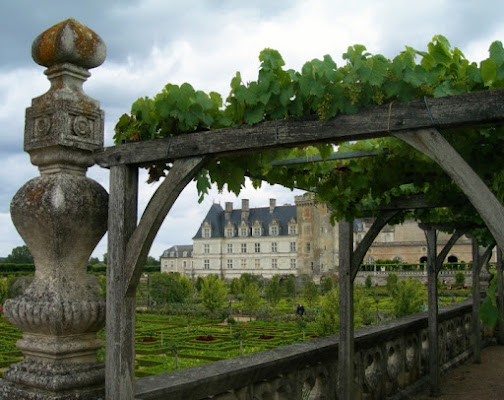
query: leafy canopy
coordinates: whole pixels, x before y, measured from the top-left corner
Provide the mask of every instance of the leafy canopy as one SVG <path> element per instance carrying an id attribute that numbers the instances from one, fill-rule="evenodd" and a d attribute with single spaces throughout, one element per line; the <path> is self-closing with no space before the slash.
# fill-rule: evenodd
<path id="1" fill-rule="evenodd" d="M 350 46 L 343 55 L 344 64 L 339 67 L 329 55 L 306 62 L 300 70 L 284 69 L 285 64 L 279 52 L 272 49 L 264 49 L 259 56 L 260 66 L 257 80 L 244 83 L 239 72 L 231 79 L 230 92 L 225 101 L 215 91 L 207 94 L 186 83 L 180 86 L 169 84 L 154 98 L 140 98 L 133 104 L 130 114 L 123 114 L 116 126 L 115 142 L 120 143 L 125 140 L 149 140 L 194 132 L 288 118 L 316 118 L 323 120 L 342 114 L 355 113 L 364 108 L 387 103 L 393 109 L 393 102 L 406 102 L 416 99 L 454 95 L 481 90 L 504 88 L 504 48 L 499 40 L 490 45 L 488 58 L 478 63 L 470 62 L 459 49 L 453 48 L 445 37 L 437 34 L 423 51 L 408 46 L 391 60 L 381 55 L 368 53 L 363 45 Z M 335 151 L 333 145 L 324 145 L 227 157 L 212 161 L 195 177 L 201 201 L 213 182 L 221 190 L 225 187 L 238 195 L 248 175 L 257 188 L 263 180 L 273 184 L 277 183 L 289 188 L 315 189 L 320 199 L 331 204 L 336 219 L 360 217 L 365 211 L 390 202 L 393 198 L 421 193 L 432 201 L 451 201 L 461 196 L 459 189 L 434 162 L 394 137 L 339 144 L 338 152 L 361 150 L 375 152 L 377 156 L 333 162 L 309 163 L 300 166 L 272 166 L 271 161 L 303 156 L 321 155 L 324 160 Z M 504 172 L 499 156 L 503 147 L 504 130 L 501 126 L 476 129 L 445 130 L 441 133 L 471 165 L 502 202 L 504 198 Z M 451 220 L 461 224 L 480 224 L 481 220 L 471 206 L 465 205 L 457 208 L 416 212 L 414 218 L 432 222 Z M 169 164 L 149 165 L 151 181 L 159 179 L 170 168 Z"/>

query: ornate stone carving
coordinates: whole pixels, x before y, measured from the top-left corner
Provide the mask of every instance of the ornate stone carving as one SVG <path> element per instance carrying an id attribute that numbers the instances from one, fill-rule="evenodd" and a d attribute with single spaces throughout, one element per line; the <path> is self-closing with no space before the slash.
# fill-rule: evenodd
<path id="1" fill-rule="evenodd" d="M 99 296 L 99 283 L 86 274 L 87 261 L 107 228 L 108 194 L 99 184 L 85 176 L 87 168 L 93 164 L 93 151 L 103 146 L 103 114 L 98 103 L 83 92 L 82 84 L 90 75 L 87 69 L 100 65 L 105 58 L 105 46 L 96 34 L 75 20 L 68 20 L 60 23 L 40 35 L 33 44 L 32 51 L 34 61 L 49 68 L 45 72 L 52 85 L 47 93 L 32 100 L 32 106 L 26 110 L 25 148 L 30 154 L 32 163 L 39 167 L 42 175 L 27 182 L 14 197 L 11 204 L 11 217 L 33 256 L 36 270 L 33 281 L 23 294 L 5 303 L 5 313 L 8 319 L 23 332 L 23 338 L 16 343 L 25 355 L 24 361 L 13 365 L 3 374 L 4 382 L 0 387 L 0 398 L 51 400 L 96 399 L 103 396 L 104 366 L 97 362 L 96 351 L 103 345 L 96 334 L 105 325 L 105 300 Z"/>

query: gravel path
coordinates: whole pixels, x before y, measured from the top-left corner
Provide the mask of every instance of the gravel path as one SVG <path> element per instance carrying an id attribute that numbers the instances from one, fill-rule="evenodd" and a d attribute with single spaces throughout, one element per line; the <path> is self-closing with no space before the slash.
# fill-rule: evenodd
<path id="1" fill-rule="evenodd" d="M 495 345 L 486 347 L 482 351 L 481 364 L 476 364 L 470 359 L 464 364 L 448 372 L 441 377 L 441 395 L 437 397 L 429 397 L 429 389 L 411 399 L 416 400 L 504 400 L 504 346 L 499 346 Z"/>

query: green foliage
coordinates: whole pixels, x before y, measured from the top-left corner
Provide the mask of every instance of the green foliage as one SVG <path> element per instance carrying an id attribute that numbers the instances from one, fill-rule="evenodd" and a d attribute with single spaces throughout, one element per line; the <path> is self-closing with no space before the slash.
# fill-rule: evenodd
<path id="1" fill-rule="evenodd" d="M 89 261 L 88 262 L 89 265 L 95 265 L 101 262 L 99 260 L 97 257 L 90 257 Z"/>
<path id="2" fill-rule="evenodd" d="M 17 272 L 26 273 L 33 272 L 35 271 L 35 267 L 33 263 L 26 264 L 4 263 L 0 263 L 0 273 L 4 274 L 7 273 Z"/>
<path id="3" fill-rule="evenodd" d="M 296 285 L 294 276 L 290 275 L 285 279 L 284 284 L 285 292 L 288 298 L 295 299 L 296 295 Z"/>
<path id="4" fill-rule="evenodd" d="M 318 287 L 314 282 L 310 280 L 305 285 L 303 289 L 303 296 L 307 303 L 310 308 L 312 308 L 313 304 L 317 302 L 318 302 L 319 296 L 319 291 Z"/>
<path id="5" fill-rule="evenodd" d="M 423 51 L 409 47 L 390 60 L 381 55 L 368 53 L 363 45 L 350 46 L 343 56 L 344 64 L 339 67 L 329 55 L 306 62 L 299 71 L 285 70 L 282 56 L 274 49 L 264 49 L 259 56 L 260 66 L 257 80 L 244 83 L 239 72 L 231 79 L 230 92 L 224 104 L 221 96 L 215 93 L 206 94 L 185 83 L 180 86 L 169 84 L 155 97 L 138 99 L 132 106 L 130 114 L 122 116 L 116 126 L 115 140 L 118 145 L 124 140 L 147 140 L 200 131 L 295 117 L 315 118 L 325 120 L 341 114 L 349 114 L 374 105 L 387 104 L 393 113 L 393 103 L 430 98 L 504 87 L 504 53 L 502 43 L 497 41 L 491 44 L 488 58 L 479 64 L 470 61 L 442 35 L 436 35 Z M 376 152 L 378 156 L 296 166 L 284 166 L 272 168 L 271 161 L 301 156 L 321 155 L 324 159 L 334 151 L 330 145 L 235 156 L 212 161 L 195 177 L 201 201 L 213 182 L 220 191 L 226 186 L 237 195 L 245 183 L 245 176 L 258 177 L 252 181 L 257 188 L 263 180 L 289 187 L 315 188 L 320 199 L 331 204 L 336 219 L 359 217 L 367 210 L 388 203 L 396 197 L 424 193 L 430 201 L 449 201 L 461 195 L 459 189 L 435 163 L 394 137 L 339 144 L 339 152 L 360 150 Z M 504 200 L 504 176 L 498 157 L 503 147 L 504 127 L 486 127 L 475 129 L 444 130 L 443 134 L 484 180 L 500 200 Z M 460 224 L 480 224 L 481 220 L 471 207 L 465 206 L 451 209 L 421 210 L 414 213 L 415 218 L 425 222 L 454 221 Z M 150 171 L 150 180 L 160 179 L 170 165 L 145 165 Z M 473 232 L 481 241 L 489 240 L 488 231 Z"/>
<path id="6" fill-rule="evenodd" d="M 335 285 L 334 280 L 332 277 L 333 276 L 324 276 L 320 283 L 321 293 L 324 295 L 334 288 Z"/>
<path id="7" fill-rule="evenodd" d="M 150 276 L 150 291 L 152 299 L 159 305 L 170 303 L 177 303 L 184 302 L 189 297 L 192 292 L 192 283 L 186 276 L 178 274 L 155 273 Z"/>
<path id="8" fill-rule="evenodd" d="M 336 287 L 326 294 L 326 295 L 322 301 L 322 307 L 317 317 L 316 323 L 317 327 L 317 334 L 320 336 L 326 336 L 334 334 L 339 331 L 339 291 L 338 287 Z"/>
<path id="9" fill-rule="evenodd" d="M 273 308 L 276 309 L 276 307 L 281 298 L 282 294 L 282 289 L 280 285 L 280 278 L 278 275 L 274 275 L 270 281 L 266 286 L 266 298 Z"/>
<path id="10" fill-rule="evenodd" d="M 202 305 L 206 308 L 213 313 L 216 309 L 220 308 L 225 304 L 228 299 L 227 290 L 223 281 L 216 275 L 208 275 L 201 280 L 201 293 Z"/>
<path id="11" fill-rule="evenodd" d="M 368 290 L 369 289 L 372 287 L 372 279 L 370 275 L 369 274 L 366 278 L 365 282 L 365 286 Z"/>
<path id="12" fill-rule="evenodd" d="M 373 299 L 369 294 L 369 287 L 367 291 L 362 288 L 354 287 L 354 325 L 356 328 L 360 327 L 364 325 L 370 325 L 375 321 L 373 307 Z"/>
<path id="13" fill-rule="evenodd" d="M 233 296 L 237 297 L 239 295 L 243 293 L 243 288 L 242 281 L 238 278 L 234 278 L 231 280 L 230 287 L 230 292 Z"/>
<path id="14" fill-rule="evenodd" d="M 499 315 L 499 311 L 497 307 L 497 275 L 495 275 L 492 280 L 481 305 L 478 311 L 478 313 L 482 321 L 487 325 L 492 327 L 496 326 L 498 320 L 503 318 Z"/>
<path id="15" fill-rule="evenodd" d="M 458 286 L 463 286 L 465 283 L 465 274 L 461 272 L 457 272 L 455 275 L 455 284 Z"/>
<path id="16" fill-rule="evenodd" d="M 155 266 L 160 265 L 160 261 L 155 259 L 154 257 L 150 256 L 148 256 L 145 263 L 145 266 Z"/>
<path id="17" fill-rule="evenodd" d="M 386 283 L 386 287 L 389 294 L 389 295 L 393 295 L 394 292 L 396 292 L 398 284 L 398 275 L 393 273 L 389 273 L 387 276 Z"/>
<path id="18" fill-rule="evenodd" d="M 245 309 L 248 310 L 251 317 L 259 310 L 261 303 L 261 299 L 258 286 L 254 281 L 245 287 L 244 293 L 243 304 Z"/>
<path id="19" fill-rule="evenodd" d="M 19 246 L 13 249 L 10 255 L 6 256 L 5 263 L 21 264 L 33 264 L 33 258 L 26 245 L 22 245 L 24 246 Z"/>
<path id="20" fill-rule="evenodd" d="M 419 312 L 421 311 L 421 306 L 425 299 L 425 291 L 423 285 L 417 280 L 413 278 L 406 278 L 408 279 L 399 281 L 395 289 L 391 292 L 392 300 L 393 298 L 394 314 L 396 318 L 398 318 Z"/>

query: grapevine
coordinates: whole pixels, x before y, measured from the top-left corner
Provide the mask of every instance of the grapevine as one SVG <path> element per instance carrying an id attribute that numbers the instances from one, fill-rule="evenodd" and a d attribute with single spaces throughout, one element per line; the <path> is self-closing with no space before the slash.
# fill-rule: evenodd
<path id="1" fill-rule="evenodd" d="M 231 79 L 230 92 L 225 101 L 219 93 L 195 90 L 188 82 L 180 86 L 169 84 L 153 98 L 140 98 L 132 106 L 130 114 L 123 114 L 115 128 L 115 142 L 149 140 L 196 132 L 295 117 L 325 120 L 341 114 L 355 113 L 364 108 L 376 105 L 410 101 L 427 97 L 439 97 L 504 87 L 504 48 L 499 40 L 490 45 L 488 58 L 479 64 L 468 61 L 460 50 L 452 47 L 445 37 L 436 34 L 424 52 L 408 47 L 391 60 L 381 55 L 368 53 L 363 45 L 350 46 L 343 55 L 344 65 L 338 66 L 329 55 L 306 62 L 300 71 L 286 70 L 280 52 L 267 48 L 259 54 L 260 66 L 257 81 L 244 83 L 239 72 Z M 263 180 L 288 187 L 316 188 L 318 196 L 332 205 L 335 219 L 358 217 L 368 210 L 399 196 L 422 193 L 433 201 L 460 196 L 459 189 L 431 160 L 393 137 L 340 144 L 337 151 L 374 150 L 379 154 L 375 157 L 292 166 L 272 167 L 271 161 L 317 154 L 325 158 L 334 151 L 331 145 L 274 151 L 237 157 L 227 157 L 212 161 L 196 177 L 200 201 L 214 182 L 221 191 L 225 186 L 238 195 L 245 182 L 245 176 L 251 176 L 256 187 Z M 504 130 L 501 126 L 482 129 L 469 129 L 441 132 L 479 174 L 502 202 L 504 198 L 504 170 L 499 156 L 503 148 Z M 441 217 L 459 221 L 465 219 L 478 220 L 473 211 L 464 209 L 439 212 L 417 212 L 416 218 L 434 220 Z M 170 164 L 148 165 L 151 181 L 164 175 Z"/>

